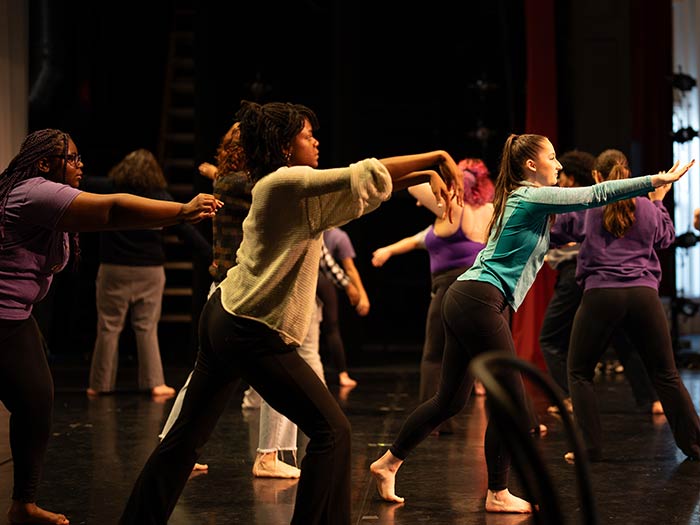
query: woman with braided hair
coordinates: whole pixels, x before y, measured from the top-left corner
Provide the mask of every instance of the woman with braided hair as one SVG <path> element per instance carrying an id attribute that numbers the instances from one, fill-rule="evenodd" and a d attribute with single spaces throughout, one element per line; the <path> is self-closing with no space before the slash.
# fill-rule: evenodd
<path id="1" fill-rule="evenodd" d="M 212 195 L 200 194 L 187 204 L 149 199 L 123 193 L 101 195 L 78 191 L 83 165 L 75 143 L 67 133 L 54 129 L 43 129 L 29 134 L 23 142 L 18 153 L 0 175 L 0 400 L 10 412 L 10 444 L 13 460 L 14 482 L 12 500 L 8 513 L 10 523 L 66 525 L 70 522 L 64 515 L 47 511 L 36 505 L 36 497 L 51 426 L 53 395 L 53 382 L 38 327 L 32 315 L 32 307 L 46 295 L 54 275 L 65 267 L 72 251 L 75 261 L 79 252 L 77 232 L 167 226 L 183 221 L 194 222 L 213 216 L 220 204 Z"/>
<path id="2" fill-rule="evenodd" d="M 302 464 L 291 523 L 299 525 L 351 524 L 351 424 L 325 384 L 296 351 L 308 331 L 316 301 L 316 289 L 323 232 L 371 212 L 396 191 L 417 183 L 430 182 L 433 194 L 449 210 L 450 193 L 438 170 L 461 196 L 462 174 L 449 154 L 441 150 L 382 159 L 368 158 L 345 167 L 318 170 L 319 143 L 313 134 L 319 123 L 310 108 L 296 104 L 271 102 L 264 105 L 243 101 L 236 117 L 240 122 L 240 136 L 253 185 L 251 208 L 243 224 L 243 239 L 236 255 L 237 264 L 230 269 L 201 312 L 199 330 L 200 343 L 195 368 L 177 420 L 143 466 L 119 523 L 137 525 L 166 524 L 202 449 L 241 379 L 257 390 L 270 406 L 293 421 L 309 439 Z"/>

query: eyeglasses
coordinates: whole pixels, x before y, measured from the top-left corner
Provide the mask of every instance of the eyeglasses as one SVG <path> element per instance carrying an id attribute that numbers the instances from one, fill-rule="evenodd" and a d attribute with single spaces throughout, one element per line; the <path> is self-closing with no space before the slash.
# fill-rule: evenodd
<path id="1" fill-rule="evenodd" d="M 65 155 L 49 155 L 49 157 L 56 158 L 65 158 L 66 162 L 77 168 L 82 161 L 80 154 L 76 153 L 72 153 Z"/>

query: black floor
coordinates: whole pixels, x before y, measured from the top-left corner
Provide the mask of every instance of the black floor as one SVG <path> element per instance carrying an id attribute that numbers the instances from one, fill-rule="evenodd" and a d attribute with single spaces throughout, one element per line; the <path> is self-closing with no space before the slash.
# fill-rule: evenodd
<path id="1" fill-rule="evenodd" d="M 404 359 L 401 364 L 368 366 L 350 370 L 359 383 L 341 402 L 353 426 L 352 523 L 378 525 L 457 524 L 515 525 L 541 523 L 535 516 L 487 514 L 483 511 L 486 477 L 483 455 L 484 397 L 475 397 L 458 417 L 457 431 L 454 435 L 428 438 L 405 463 L 397 477 L 397 493 L 407 499 L 402 506 L 379 501 L 367 466 L 382 453 L 417 400 L 418 376 L 416 363 Z M 157 404 L 149 396 L 127 391 L 90 401 L 84 394 L 87 371 L 81 368 L 54 368 L 56 391 L 54 424 L 38 504 L 68 515 L 72 524 L 115 524 L 135 478 L 154 445 L 173 400 Z M 591 465 L 591 479 L 600 524 L 688 524 L 700 522 L 700 462 L 688 462 L 675 446 L 665 418 L 637 411 L 623 375 L 598 376 L 599 399 L 606 436 L 606 461 Z M 251 469 L 257 443 L 257 411 L 240 410 L 241 392 L 236 393 L 200 458 L 209 464 L 210 472 L 191 477 L 169 523 L 173 525 L 221 525 L 226 524 L 273 525 L 289 523 L 296 489 L 296 481 L 252 478 Z M 547 399 L 533 389 L 533 396 L 549 432 L 535 443 L 556 486 L 566 523 L 584 523 L 573 466 L 563 461 L 563 453 L 570 449 L 560 418 L 546 414 Z M 7 447 L 7 416 L 0 416 L 0 495 L 9 501 L 12 463 Z M 682 369 L 683 378 L 697 406 L 700 401 L 700 370 Z M 170 369 L 166 371 L 169 384 L 180 386 L 189 370 Z M 517 494 L 524 493 L 518 476 L 513 472 L 510 489 Z M 131 370 L 120 370 L 120 384 L 129 387 Z M 338 387 L 330 387 L 338 397 Z"/>

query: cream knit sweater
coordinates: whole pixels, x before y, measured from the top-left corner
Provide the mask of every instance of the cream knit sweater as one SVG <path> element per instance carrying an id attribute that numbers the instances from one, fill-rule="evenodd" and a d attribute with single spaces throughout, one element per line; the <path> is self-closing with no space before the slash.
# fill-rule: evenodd
<path id="1" fill-rule="evenodd" d="M 253 188 L 251 209 L 243 223 L 243 239 L 236 255 L 236 265 L 230 269 L 220 286 L 223 308 L 232 314 L 257 320 L 276 330 L 287 344 L 300 345 L 307 333 L 312 312 L 314 307 L 321 246 L 322 231 L 344 224 L 373 210 L 390 197 L 392 190 L 392 180 L 385 166 L 375 159 L 365 159 L 348 167 L 320 170 L 304 166 L 283 167 L 259 180 Z"/>

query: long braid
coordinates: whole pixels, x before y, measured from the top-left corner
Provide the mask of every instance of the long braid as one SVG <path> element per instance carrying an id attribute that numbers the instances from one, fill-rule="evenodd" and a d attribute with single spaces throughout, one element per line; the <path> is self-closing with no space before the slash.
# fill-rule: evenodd
<path id="1" fill-rule="evenodd" d="M 65 157 L 68 151 L 69 135 L 62 131 L 55 129 L 42 129 L 29 134 L 22 143 L 19 153 L 13 158 L 7 167 L 0 175 L 0 250 L 5 236 L 6 208 L 10 193 L 18 183 L 39 176 L 39 160 L 54 155 Z M 80 253 L 78 233 L 70 233 L 71 251 L 74 255 L 74 263 L 76 264 Z M 66 169 L 66 163 L 62 162 L 60 166 L 61 174 L 60 180 L 65 183 Z"/>

